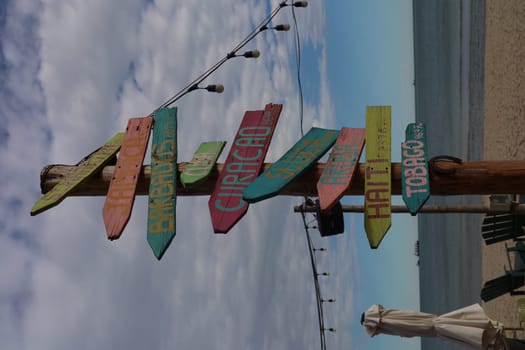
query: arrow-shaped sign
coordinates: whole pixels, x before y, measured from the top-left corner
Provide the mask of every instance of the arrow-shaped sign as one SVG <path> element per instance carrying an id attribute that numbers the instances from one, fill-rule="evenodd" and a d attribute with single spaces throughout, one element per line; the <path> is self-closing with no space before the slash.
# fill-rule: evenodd
<path id="1" fill-rule="evenodd" d="M 365 143 L 365 129 L 361 128 L 342 128 L 329 156 L 322 174 L 317 184 L 317 189 L 319 197 L 321 211 L 326 211 L 336 204 L 351 184 L 352 177 L 355 171 Z"/>
<path id="2" fill-rule="evenodd" d="M 76 168 L 65 176 L 62 180 L 36 202 L 30 212 L 32 216 L 36 215 L 59 204 L 64 198 L 82 183 L 98 171 L 113 158 L 120 148 L 124 133 L 117 133 L 114 137 L 109 140 L 106 144 L 91 154 L 78 164 Z"/>
<path id="3" fill-rule="evenodd" d="M 176 234 L 176 196 L 177 174 L 177 108 L 162 108 L 155 111 L 153 116 L 154 118 L 151 159 L 151 170 L 149 192 L 147 240 L 156 257 L 160 260 Z"/>
<path id="4" fill-rule="evenodd" d="M 267 104 L 264 111 L 250 111 L 246 112 L 237 133 L 209 201 L 209 207 L 214 233 L 226 233 L 246 214 L 249 204 L 242 199 L 243 191 L 260 174 L 269 145 L 283 105 Z"/>
<path id="5" fill-rule="evenodd" d="M 136 193 L 138 180 L 142 167 L 149 139 L 153 118 L 150 116 L 142 118 L 133 118 L 129 119 L 128 123 L 113 175 L 108 190 L 103 210 L 103 216 L 107 237 L 112 240 L 119 238 L 130 218 Z"/>
<path id="6" fill-rule="evenodd" d="M 366 142 L 365 193 L 365 228 L 370 245 L 373 249 L 377 248 L 391 225 L 391 106 L 369 106 L 366 110 Z"/>

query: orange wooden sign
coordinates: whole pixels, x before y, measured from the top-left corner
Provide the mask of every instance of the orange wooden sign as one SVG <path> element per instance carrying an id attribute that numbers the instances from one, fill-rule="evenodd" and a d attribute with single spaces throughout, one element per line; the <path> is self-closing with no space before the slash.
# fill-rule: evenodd
<path id="1" fill-rule="evenodd" d="M 151 116 L 141 118 L 133 118 L 129 119 L 128 124 L 113 176 L 109 186 L 103 210 L 103 217 L 107 235 L 110 240 L 118 239 L 121 235 L 130 218 L 137 188 L 137 184 L 147 148 L 153 119 Z"/>
<path id="2" fill-rule="evenodd" d="M 364 215 L 365 221 L 365 229 L 371 248 L 377 248 L 391 225 L 391 106 L 369 106 L 366 110 L 366 156 L 365 179 L 365 211 Z"/>

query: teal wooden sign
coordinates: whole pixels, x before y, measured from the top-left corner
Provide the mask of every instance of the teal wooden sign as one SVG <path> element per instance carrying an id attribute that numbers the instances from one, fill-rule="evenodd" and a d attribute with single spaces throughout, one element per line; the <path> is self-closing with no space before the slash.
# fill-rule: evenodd
<path id="1" fill-rule="evenodd" d="M 324 155 L 334 143 L 339 135 L 339 131 L 317 128 L 314 127 L 295 144 L 289 151 L 262 174 L 244 189 L 243 196 L 244 200 L 251 203 L 275 196 L 287 185 L 295 179 L 311 165 Z"/>
<path id="2" fill-rule="evenodd" d="M 402 143 L 401 149 L 402 153 L 402 197 L 408 209 L 412 215 L 415 215 L 428 199 L 430 196 L 430 185 L 428 163 L 428 157 L 426 141 L 426 132 L 424 123 L 410 123 L 406 129 L 406 141 Z"/>
<path id="3" fill-rule="evenodd" d="M 176 234 L 176 201 L 177 169 L 177 108 L 162 108 L 155 111 L 153 115 L 154 120 L 152 140 L 151 165 L 151 170 L 149 192 L 148 215 L 147 240 L 156 257 L 160 260 Z"/>

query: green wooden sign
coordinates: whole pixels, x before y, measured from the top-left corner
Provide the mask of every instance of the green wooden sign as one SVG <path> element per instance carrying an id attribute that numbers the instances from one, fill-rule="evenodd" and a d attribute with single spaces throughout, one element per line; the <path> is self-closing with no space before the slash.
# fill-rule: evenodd
<path id="1" fill-rule="evenodd" d="M 147 240 L 156 257 L 160 260 L 176 234 L 176 219 L 177 151 L 177 124 L 176 120 L 177 112 L 177 108 L 162 108 L 155 111 L 153 115 L 154 119 L 152 141 L 151 164 L 148 211 L 148 219 Z"/>
<path id="2" fill-rule="evenodd" d="M 261 200 L 275 196 L 287 185 L 299 176 L 306 169 L 324 155 L 337 139 L 339 131 L 317 128 L 314 127 L 295 144 L 289 151 L 262 174 L 244 189 L 243 196 L 244 200 L 248 202 L 257 202 Z"/>
<path id="3" fill-rule="evenodd" d="M 41 197 L 33 206 L 30 213 L 33 216 L 57 205 L 69 194 L 75 190 L 80 184 L 97 172 L 114 157 L 120 148 L 123 140 L 124 133 L 117 133 L 114 137 L 109 140 L 106 144 L 94 152 L 85 159 L 79 163 L 77 167 L 58 183 L 48 192 Z"/>
<path id="4" fill-rule="evenodd" d="M 415 215 L 428 199 L 430 196 L 430 184 L 428 164 L 428 157 L 426 141 L 426 132 L 424 123 L 410 123 L 406 129 L 406 141 L 402 143 L 402 197 L 408 209 L 412 215 Z"/>
<path id="5" fill-rule="evenodd" d="M 180 176 L 181 183 L 185 187 L 190 187 L 205 180 L 210 174 L 226 143 L 225 141 L 211 141 L 201 143 L 190 162 L 186 164 Z"/>
<path id="6" fill-rule="evenodd" d="M 366 109 L 366 144 L 365 191 L 364 195 L 365 199 L 365 229 L 371 248 L 377 248 L 391 226 L 391 106 L 368 106 Z"/>

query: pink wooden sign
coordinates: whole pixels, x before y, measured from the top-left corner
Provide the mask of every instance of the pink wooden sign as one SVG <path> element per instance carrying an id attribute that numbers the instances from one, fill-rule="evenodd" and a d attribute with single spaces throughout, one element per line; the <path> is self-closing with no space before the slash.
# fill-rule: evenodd
<path id="1" fill-rule="evenodd" d="M 365 143 L 365 128 L 342 128 L 326 164 L 322 174 L 317 184 L 317 188 L 320 202 L 320 207 L 322 211 L 329 209 L 336 204 L 350 185 L 352 177 L 356 169 L 356 165 L 358 162 Z"/>
<path id="2" fill-rule="evenodd" d="M 228 155 L 209 201 L 209 207 L 214 233 L 226 233 L 246 214 L 249 204 L 243 200 L 243 191 L 262 171 L 265 156 L 269 147 L 271 139 L 282 109 L 282 105 L 276 104 L 266 104 L 265 110 L 251 111 L 246 112 L 231 147 Z"/>

